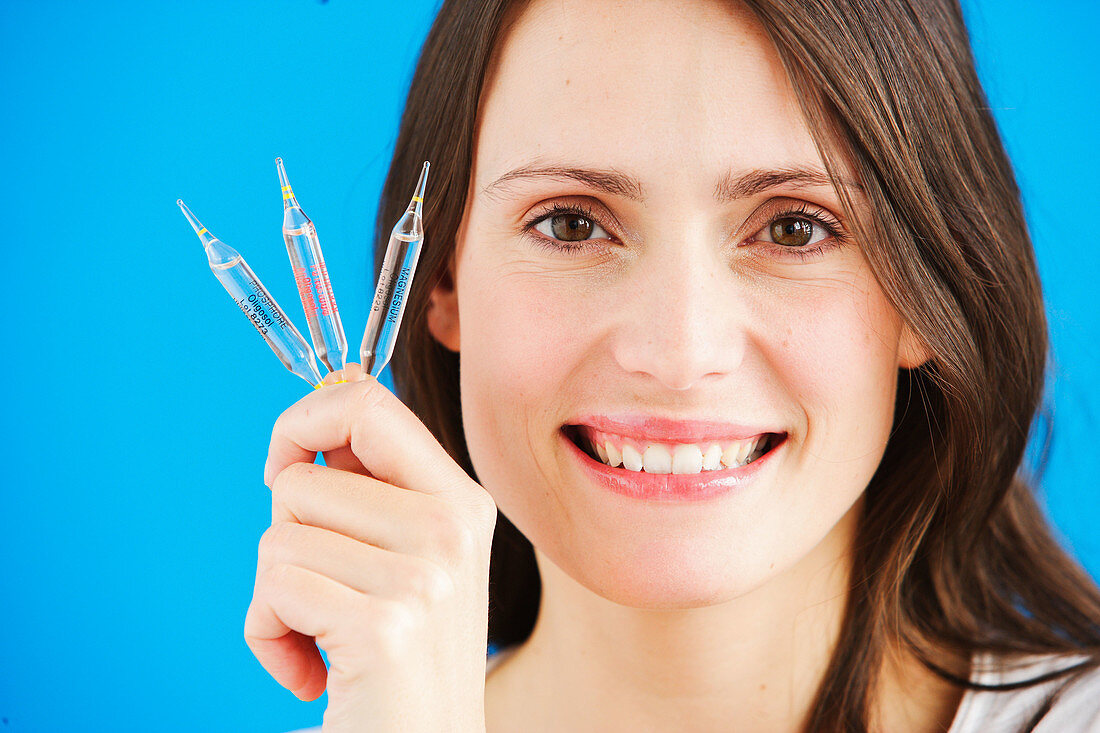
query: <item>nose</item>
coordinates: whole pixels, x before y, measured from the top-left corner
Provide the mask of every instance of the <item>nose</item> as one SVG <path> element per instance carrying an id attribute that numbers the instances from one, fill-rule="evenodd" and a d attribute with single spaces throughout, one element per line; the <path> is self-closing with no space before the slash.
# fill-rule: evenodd
<path id="1" fill-rule="evenodd" d="M 686 391 L 708 379 L 715 379 L 740 367 L 747 344 L 744 329 L 744 304 L 739 301 L 736 280 L 713 246 L 697 244 L 690 246 L 653 246 L 633 263 L 631 274 L 625 281 L 613 337 L 613 350 L 616 361 L 627 372 L 645 374 L 670 390 Z"/>

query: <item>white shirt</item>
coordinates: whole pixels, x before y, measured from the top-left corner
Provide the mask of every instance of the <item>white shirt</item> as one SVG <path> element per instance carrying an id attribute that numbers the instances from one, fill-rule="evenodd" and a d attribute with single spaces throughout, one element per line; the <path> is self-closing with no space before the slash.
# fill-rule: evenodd
<path id="1" fill-rule="evenodd" d="M 1019 733 L 1051 693 L 1066 682 L 1064 677 L 1016 690 L 1002 691 L 966 690 L 948 733 Z M 1100 733 L 1100 669 L 1094 669 L 1064 690 L 1036 728 L 1034 733 Z M 970 681 L 985 685 L 1009 683 L 1033 678 L 1049 672 L 1070 667 L 1086 658 L 1081 656 L 1035 655 L 1009 671 L 997 672 L 992 655 L 979 654 L 974 657 Z M 499 651 L 487 659 L 486 675 L 515 651 L 516 645 Z M 321 733 L 320 726 L 290 733 Z"/>
<path id="2" fill-rule="evenodd" d="M 966 690 L 948 733 L 1017 733 L 1028 722 L 1051 694 L 1066 682 L 1065 677 L 1018 689 L 1000 692 L 994 691 Z M 1100 733 L 1100 669 L 1093 669 L 1075 681 L 1061 693 L 1035 729 L 1035 733 Z M 1003 684 L 1035 678 L 1045 673 L 1068 668 L 1087 658 L 1083 656 L 1036 655 L 1003 672 L 993 669 L 994 655 L 975 655 L 970 681 L 983 684 Z"/>

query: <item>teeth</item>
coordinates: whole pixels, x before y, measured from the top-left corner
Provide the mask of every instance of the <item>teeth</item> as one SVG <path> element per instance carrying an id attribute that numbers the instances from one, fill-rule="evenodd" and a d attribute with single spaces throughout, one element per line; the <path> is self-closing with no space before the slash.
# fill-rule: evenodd
<path id="1" fill-rule="evenodd" d="M 703 456 L 702 468 L 705 470 L 718 470 L 721 466 L 721 461 L 722 453 L 721 446 L 717 444 L 712 444 Z"/>
<path id="2" fill-rule="evenodd" d="M 668 449 L 661 445 L 651 444 L 646 449 L 643 455 L 643 464 L 645 472 L 657 474 L 669 474 L 672 470 L 672 457 Z"/>
<path id="3" fill-rule="evenodd" d="M 623 446 L 622 455 L 623 467 L 632 471 L 641 471 L 643 467 L 643 462 L 642 455 L 634 448 L 628 444 Z"/>
<path id="4" fill-rule="evenodd" d="M 607 454 L 608 464 L 613 467 L 619 467 L 623 462 L 622 455 L 617 447 L 612 442 L 608 441 L 605 444 L 605 450 Z"/>
<path id="5" fill-rule="evenodd" d="M 698 473 L 702 470 L 703 464 L 703 455 L 700 449 L 697 445 L 677 445 L 673 451 L 671 465 L 672 473 L 677 474 L 691 474 Z"/>
<path id="6" fill-rule="evenodd" d="M 743 445 L 740 441 L 729 445 L 723 452 L 721 459 L 721 463 L 728 467 L 735 467 L 741 465 L 738 457 Z"/>
<path id="7" fill-rule="evenodd" d="M 728 467 L 737 467 L 745 464 L 750 453 L 755 447 L 761 438 L 756 439 L 731 443 L 722 454 L 722 463 Z"/>
<path id="8" fill-rule="evenodd" d="M 655 474 L 689 474 L 740 467 L 756 459 L 766 451 L 768 446 L 766 435 L 742 441 L 731 442 L 724 447 L 716 442 L 706 445 L 645 443 L 645 449 L 640 452 L 636 442 L 616 436 L 609 439 L 600 434 L 600 438 L 596 440 L 586 439 L 586 446 L 606 465 Z"/>

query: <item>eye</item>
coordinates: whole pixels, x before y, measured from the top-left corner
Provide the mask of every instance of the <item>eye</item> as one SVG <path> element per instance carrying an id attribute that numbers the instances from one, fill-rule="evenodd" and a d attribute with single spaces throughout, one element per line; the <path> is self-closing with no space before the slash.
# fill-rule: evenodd
<path id="1" fill-rule="evenodd" d="M 814 218 L 800 216 L 784 215 L 774 219 L 757 234 L 759 240 L 773 243 L 792 248 L 804 248 L 822 241 L 832 234 L 826 226 Z"/>
<path id="2" fill-rule="evenodd" d="M 745 243 L 759 246 L 761 253 L 776 258 L 795 259 L 806 262 L 824 257 L 828 251 L 848 243 L 849 239 L 845 226 L 826 210 L 810 207 L 803 203 L 792 207 L 788 202 L 771 215 L 766 225 Z"/>
<path id="3" fill-rule="evenodd" d="M 534 223 L 534 229 L 548 238 L 566 242 L 576 242 L 591 239 L 610 239 L 610 236 L 603 227 L 591 218 L 575 211 L 551 214 L 543 217 Z"/>

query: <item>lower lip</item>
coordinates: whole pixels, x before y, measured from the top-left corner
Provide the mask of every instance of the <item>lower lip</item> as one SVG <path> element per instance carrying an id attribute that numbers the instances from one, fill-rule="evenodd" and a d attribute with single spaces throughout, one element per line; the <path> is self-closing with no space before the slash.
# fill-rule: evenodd
<path id="1" fill-rule="evenodd" d="M 592 458 L 575 444 L 564 432 L 560 431 L 561 437 L 570 453 L 577 459 L 585 473 L 597 484 L 615 493 L 637 499 L 660 502 L 687 502 L 704 501 L 718 497 L 745 486 L 756 477 L 765 466 L 773 463 L 772 459 L 786 444 L 786 436 L 781 437 L 779 444 L 771 447 L 767 453 L 748 464 L 737 468 L 711 471 L 703 471 L 697 474 L 655 474 L 612 467 Z"/>

